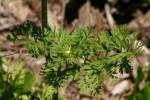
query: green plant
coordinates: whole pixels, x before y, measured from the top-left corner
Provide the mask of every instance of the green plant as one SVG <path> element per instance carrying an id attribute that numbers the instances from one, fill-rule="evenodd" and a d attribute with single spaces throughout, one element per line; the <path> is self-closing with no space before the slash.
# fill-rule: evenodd
<path id="1" fill-rule="evenodd" d="M 24 98 L 30 98 L 24 94 L 26 94 L 30 93 L 30 89 L 32 88 L 33 83 L 35 80 L 35 76 L 31 73 L 27 71 L 22 69 L 22 67 L 18 64 L 13 66 L 9 66 L 9 67 L 5 65 L 4 60 L 0 59 L 1 64 L 0 65 L 0 99 L 3 100 L 13 100 L 20 99 L 27 100 Z"/>
<path id="2" fill-rule="evenodd" d="M 0 100 L 51 100 L 52 94 L 56 92 L 55 91 L 54 88 L 43 83 L 39 80 L 37 82 L 36 76 L 32 73 L 28 71 L 22 67 L 22 63 L 19 61 L 18 63 L 14 63 L 13 66 L 9 66 L 10 62 L 9 62 L 4 59 L 0 58 Z"/>
<path id="3" fill-rule="evenodd" d="M 118 67 L 122 73 L 125 71 L 129 73 L 131 72 L 131 67 L 129 63 L 130 59 L 140 54 L 140 46 L 133 48 L 132 47 L 136 38 L 137 33 L 132 33 L 126 28 L 124 26 L 113 29 L 111 32 L 100 32 L 99 37 L 95 37 L 91 28 L 83 28 L 79 29 L 71 34 L 61 30 L 57 32 L 48 28 L 44 28 L 44 30 L 35 26 L 32 22 L 28 22 L 23 25 L 17 28 L 16 33 L 22 33 L 19 35 L 14 34 L 8 38 L 14 41 L 24 41 L 24 43 L 27 47 L 29 52 L 35 57 L 37 57 L 41 55 L 46 57 L 46 64 L 42 71 L 43 75 L 45 78 L 45 82 L 54 88 L 56 92 L 53 95 L 53 100 L 58 98 L 58 90 L 62 87 L 65 80 L 76 80 L 79 85 L 84 91 L 88 91 L 89 93 L 94 95 L 98 94 L 100 89 L 102 80 L 100 78 L 103 73 L 104 73 L 110 76 L 115 72 Z"/>
<path id="4" fill-rule="evenodd" d="M 150 1 L 148 0 L 143 0 L 142 5 L 144 7 L 148 7 L 150 4 L 149 5 Z"/>
<path id="5" fill-rule="evenodd" d="M 115 28 L 110 32 L 101 32 L 98 37 L 95 37 L 93 33 L 93 29 L 89 28 L 83 28 L 79 29 L 72 33 L 68 33 L 62 30 L 57 30 L 59 31 L 52 30 L 48 27 L 47 16 L 47 0 L 42 0 L 42 28 L 37 26 L 33 23 L 28 21 L 24 24 L 16 28 L 16 32 L 8 36 L 8 40 L 9 39 L 18 44 L 23 44 L 27 47 L 29 52 L 35 57 L 44 56 L 46 59 L 46 63 L 44 67 L 41 72 L 44 77 L 43 82 L 39 85 L 34 85 L 34 75 L 18 66 L 17 69 L 13 70 L 9 73 L 5 71 L 2 67 L 3 62 L 0 60 L 1 67 L 0 68 L 0 99 L 5 100 L 14 99 L 14 100 L 18 99 L 29 100 L 37 99 L 44 100 L 57 100 L 59 99 L 58 95 L 58 91 L 62 88 L 65 80 L 76 80 L 76 81 L 83 91 L 88 92 L 93 95 L 98 95 L 100 91 L 102 79 L 103 75 L 107 75 L 111 77 L 117 71 L 115 70 L 119 68 L 120 71 L 123 72 L 131 73 L 132 69 L 129 63 L 130 59 L 140 54 L 141 53 L 140 49 L 141 45 L 134 48 L 132 48 L 134 43 L 136 39 L 137 33 L 132 33 L 130 30 L 123 26 Z M 140 82 L 139 77 L 136 82 Z M 148 82 L 145 86 L 149 85 Z"/>

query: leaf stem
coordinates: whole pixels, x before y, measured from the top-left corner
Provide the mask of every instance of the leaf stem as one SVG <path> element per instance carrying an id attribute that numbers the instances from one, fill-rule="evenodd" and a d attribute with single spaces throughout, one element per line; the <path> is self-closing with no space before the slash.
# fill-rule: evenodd
<path id="1" fill-rule="evenodd" d="M 48 27 L 48 23 L 47 19 L 48 21 L 47 16 L 47 5 L 48 1 L 46 0 L 42 0 L 41 7 L 42 5 L 42 12 L 41 10 L 42 16 L 42 29 L 43 29 Z"/>

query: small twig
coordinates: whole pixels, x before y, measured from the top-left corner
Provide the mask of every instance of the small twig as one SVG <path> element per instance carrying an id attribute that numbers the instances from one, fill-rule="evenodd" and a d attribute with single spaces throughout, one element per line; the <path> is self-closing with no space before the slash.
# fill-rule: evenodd
<path id="1" fill-rule="evenodd" d="M 105 4 L 105 8 L 104 6 L 106 16 L 107 18 L 108 23 L 111 29 L 114 25 L 115 27 L 115 22 L 114 18 L 113 18 L 111 13 L 109 4 Z"/>
<path id="2" fill-rule="evenodd" d="M 14 53 L 2 55 L 0 55 L 0 57 L 4 57 L 11 56 L 16 54 L 20 54 L 18 52 L 14 52 Z"/>

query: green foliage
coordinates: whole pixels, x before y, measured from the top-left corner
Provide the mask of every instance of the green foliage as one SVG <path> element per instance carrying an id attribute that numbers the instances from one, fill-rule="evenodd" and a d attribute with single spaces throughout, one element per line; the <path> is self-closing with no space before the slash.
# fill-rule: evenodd
<path id="1" fill-rule="evenodd" d="M 129 100 L 149 100 L 150 88 L 150 78 L 149 80 L 150 76 L 149 77 L 150 73 L 150 66 L 149 64 L 148 70 L 146 74 L 147 75 L 145 79 L 144 77 L 144 73 L 140 67 L 138 68 L 137 73 L 137 77 L 135 79 L 135 84 L 134 91 L 126 98 Z M 142 83 L 140 82 L 144 82 L 144 85 L 142 89 L 139 88 L 139 85 Z"/>
<path id="2" fill-rule="evenodd" d="M 144 7 L 148 7 L 150 5 L 150 1 L 148 0 L 143 0 L 142 6 Z"/>
<path id="3" fill-rule="evenodd" d="M 140 52 L 139 50 L 142 45 L 140 45 L 134 48 L 135 49 L 130 48 L 133 47 L 133 44 L 136 38 L 137 34 L 138 33 L 131 33 L 128 29 L 123 26 L 120 27 L 116 28 L 114 28 L 110 33 L 106 32 L 102 32 L 99 37 L 99 42 L 101 49 L 104 53 L 105 55 L 106 56 L 102 58 L 103 65 L 104 63 L 108 69 L 109 70 L 113 70 L 116 65 L 119 66 L 121 71 L 124 72 L 122 71 L 130 72 L 131 70 L 131 65 L 130 67 L 129 62 L 130 58 L 132 58 L 141 53 Z M 113 52 L 117 53 L 113 55 L 111 55 L 109 54 L 113 51 Z M 111 68 L 109 67 L 111 64 Z"/>
<path id="4" fill-rule="evenodd" d="M 45 28 L 44 28 L 43 32 L 39 27 L 35 27 L 35 25 L 31 23 L 26 23 L 25 26 L 18 27 L 17 33 L 21 33 L 20 35 L 10 36 L 9 37 L 11 40 L 24 41 L 25 45 L 28 47 L 28 51 L 35 57 L 37 57 L 41 55 L 45 56 L 46 60 L 46 64 L 44 70 L 43 68 L 43 73 L 46 82 L 57 90 L 61 87 L 63 86 L 64 80 L 70 79 L 71 80 L 76 80 L 83 90 L 87 91 L 87 90 L 92 94 L 96 95 L 95 94 L 99 93 L 99 91 L 101 84 L 102 80 L 100 79 L 101 75 L 105 72 L 107 74 L 111 76 L 115 72 L 118 67 L 122 73 L 123 71 L 130 72 L 131 72 L 131 67 L 129 64 L 129 60 L 139 54 L 140 54 L 140 46 L 134 47 L 136 48 L 130 48 L 132 47 L 137 35 L 137 33 L 132 33 L 126 28 L 124 26 L 113 29 L 110 33 L 108 32 L 100 32 L 99 37 L 95 37 L 92 33 L 94 31 L 90 28 L 82 28 L 70 34 L 66 32 L 61 30 L 56 32 L 56 31 Z M 28 38 L 28 40 L 24 39 Z M 23 36 L 21 35 L 24 34 Z"/>
<path id="5" fill-rule="evenodd" d="M 137 35 L 137 33 L 132 33 L 124 27 L 115 28 L 110 32 L 101 32 L 98 38 L 92 35 L 93 30 L 89 28 L 83 28 L 76 31 L 70 34 L 64 31 L 55 31 L 48 28 L 47 17 L 47 0 L 42 0 L 42 28 L 38 27 L 32 22 L 27 22 L 23 25 L 19 26 L 14 34 L 8 36 L 8 39 L 20 44 L 21 43 L 25 44 L 29 51 L 34 57 L 45 56 L 46 60 L 45 68 L 42 69 L 43 76 L 45 77 L 45 85 L 41 84 L 40 86 L 33 86 L 34 80 L 34 75 L 26 71 L 20 67 L 15 68 L 9 72 L 6 71 L 2 68 L 3 62 L 0 58 L 0 99 L 5 100 L 10 100 L 10 98 L 13 100 L 32 100 L 36 99 L 43 100 L 52 100 L 50 99 L 57 100 L 58 98 L 58 93 L 59 89 L 63 86 L 64 81 L 68 79 L 71 80 L 76 80 L 82 90 L 87 91 L 94 95 L 98 94 L 101 86 L 102 79 L 101 75 L 106 75 L 110 76 L 115 72 L 118 67 L 121 72 L 131 72 L 131 67 L 129 63 L 130 59 L 140 54 L 140 46 L 134 47 L 136 48 L 131 48 L 133 45 Z M 143 78 L 142 74 L 137 78 L 136 84 L 138 85 Z M 141 69 L 137 72 L 142 73 Z M 148 80 L 150 79 L 150 75 L 148 75 Z M 149 89 L 145 89 L 144 91 L 149 91 Z"/>
<path id="6" fill-rule="evenodd" d="M 35 75 L 32 73 L 23 68 L 21 63 L 12 64 L 14 65 L 12 66 L 6 66 L 11 62 L 6 62 L 4 58 L 3 60 L 1 57 L 0 62 L 0 100 L 51 100 L 53 92 L 54 93 L 56 93 L 56 90 L 52 87 L 38 81 L 38 85 L 37 83 Z"/>
<path id="7" fill-rule="evenodd" d="M 21 98 L 23 98 L 21 97 L 25 95 L 23 94 L 27 94 L 32 87 L 33 83 L 35 80 L 35 76 L 33 74 L 22 69 L 22 67 L 18 64 L 14 66 L 8 66 L 10 67 L 6 66 L 3 62 L 0 66 L 0 99 L 3 100 L 15 100 Z"/>

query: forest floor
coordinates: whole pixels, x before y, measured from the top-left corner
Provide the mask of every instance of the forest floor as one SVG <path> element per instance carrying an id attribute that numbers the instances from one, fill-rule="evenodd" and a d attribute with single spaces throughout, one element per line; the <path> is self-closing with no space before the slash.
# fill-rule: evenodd
<path id="1" fill-rule="evenodd" d="M 124 24 L 129 28 L 132 30 L 140 33 L 138 37 L 138 39 L 144 43 L 145 45 L 145 51 L 143 55 L 138 57 L 134 60 L 134 64 L 136 65 L 137 63 L 145 65 L 146 64 L 150 62 L 150 10 L 150 6 L 139 6 L 140 1 L 136 3 L 134 2 L 130 2 L 130 0 L 122 0 L 128 2 L 119 3 L 119 4 L 115 2 L 117 0 L 109 0 L 109 2 L 104 2 L 107 0 L 90 0 L 92 1 L 84 0 L 49 0 L 48 9 L 48 23 L 51 28 L 58 30 L 62 28 L 63 28 L 69 32 L 71 32 L 78 28 L 85 26 L 88 26 L 92 27 L 96 30 L 95 33 L 100 32 L 106 30 L 111 30 L 114 26 L 118 26 Z M 34 58 L 29 54 L 28 55 L 26 48 L 22 45 L 17 45 L 12 43 L 7 40 L 7 35 L 12 33 L 15 29 L 17 25 L 22 25 L 25 21 L 29 20 L 34 22 L 39 26 L 41 26 L 41 18 L 40 20 L 41 14 L 40 16 L 41 7 L 40 0 L 0 0 L 0 47 L 1 49 L 0 56 L 2 56 L 10 58 L 15 61 L 20 58 L 25 61 L 24 67 L 28 68 L 37 74 L 41 72 L 40 71 L 41 61 L 43 64 L 44 60 L 43 58 L 36 59 Z"/>

